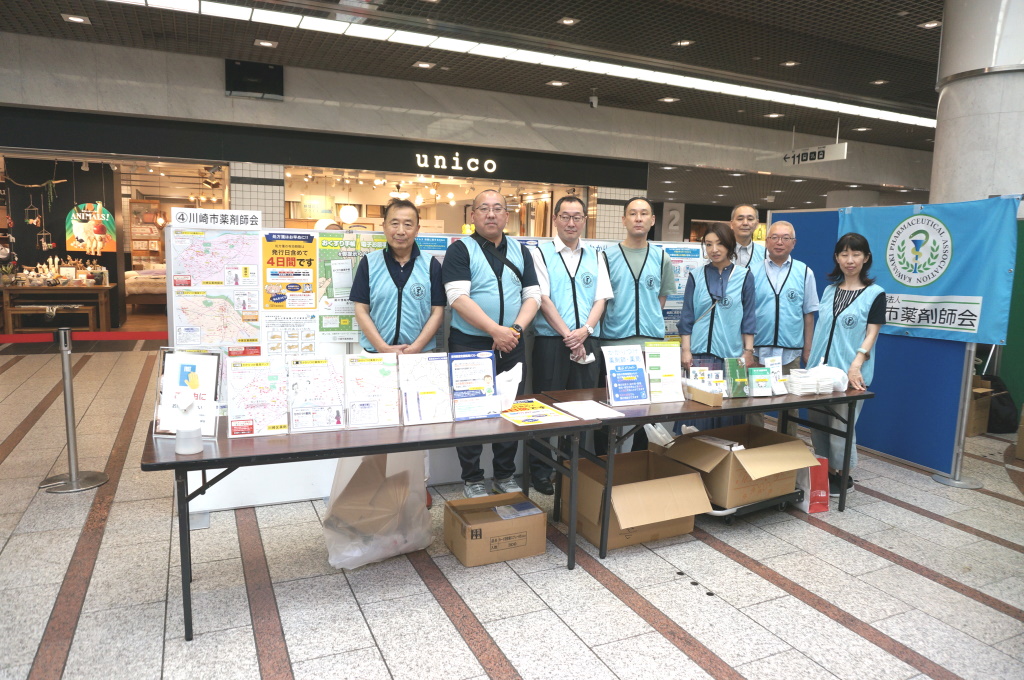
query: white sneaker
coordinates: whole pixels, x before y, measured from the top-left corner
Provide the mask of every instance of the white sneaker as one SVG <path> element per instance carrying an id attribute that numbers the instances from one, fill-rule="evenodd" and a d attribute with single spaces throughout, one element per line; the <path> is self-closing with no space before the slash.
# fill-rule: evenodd
<path id="1" fill-rule="evenodd" d="M 516 481 L 514 477 L 510 477 L 505 479 L 493 479 L 492 489 L 493 493 L 501 494 L 506 493 L 522 493 L 522 489 Z"/>
<path id="2" fill-rule="evenodd" d="M 485 482 L 481 479 L 480 481 L 470 482 L 466 482 L 464 485 L 464 498 L 479 498 L 488 496 Z"/>

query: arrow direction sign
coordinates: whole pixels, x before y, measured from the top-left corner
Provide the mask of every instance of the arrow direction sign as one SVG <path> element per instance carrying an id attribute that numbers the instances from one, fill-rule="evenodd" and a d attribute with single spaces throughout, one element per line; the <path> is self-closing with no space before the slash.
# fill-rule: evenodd
<path id="1" fill-rule="evenodd" d="M 785 164 L 796 166 L 800 164 L 818 162 L 844 160 L 847 158 L 847 143 L 839 143 L 805 148 L 791 151 L 784 155 L 783 159 Z"/>

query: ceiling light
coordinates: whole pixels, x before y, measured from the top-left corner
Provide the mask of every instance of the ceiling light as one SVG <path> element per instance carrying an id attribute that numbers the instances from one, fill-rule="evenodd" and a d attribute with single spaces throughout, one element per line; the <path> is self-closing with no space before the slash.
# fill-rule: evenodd
<path id="1" fill-rule="evenodd" d="M 717 200 L 714 200 L 710 201 L 710 203 L 717 204 L 718 202 Z"/>
<path id="2" fill-rule="evenodd" d="M 909 192 L 909 189 L 898 189 L 897 191 L 901 193 L 905 193 Z"/>
<path id="3" fill-rule="evenodd" d="M 580 22 L 579 20 L 574 18 L 568 17 L 563 17 L 557 22 L 563 25 L 572 26 Z"/>
<path id="4" fill-rule="evenodd" d="M 584 65 L 580 65 L 575 68 L 575 70 L 598 74 L 607 74 L 616 68 L 614 65 L 608 64 L 602 62 L 588 61 Z"/>
<path id="5" fill-rule="evenodd" d="M 423 69 L 429 69 L 434 68 L 435 64 L 430 62 L 419 61 L 414 63 L 412 67 Z"/>
<path id="6" fill-rule="evenodd" d="M 813 204 L 813 201 L 806 201 L 803 203 L 808 204 Z"/>
<path id="7" fill-rule="evenodd" d="M 852 130 L 859 132 L 864 132 L 869 131 L 872 129 L 868 127 L 857 127 L 859 128 L 855 128 Z"/>
<path id="8" fill-rule="evenodd" d="M 389 37 L 387 41 L 391 42 L 416 46 L 426 46 L 437 40 L 436 36 L 419 33 L 398 30 Z"/>
<path id="9" fill-rule="evenodd" d="M 449 200 L 449 205 L 454 207 L 456 205 L 456 201 L 454 200 Z"/>
<path id="10" fill-rule="evenodd" d="M 772 175 L 772 172 L 768 171 L 755 171 L 760 175 Z"/>
<path id="11" fill-rule="evenodd" d="M 678 40 L 680 41 L 673 42 L 671 46 L 685 47 L 693 45 L 695 41 L 691 40 Z"/>
<path id="12" fill-rule="evenodd" d="M 452 199 L 454 198 L 454 194 L 453 192 L 449 192 L 446 196 L 448 199 Z"/>
<path id="13" fill-rule="evenodd" d="M 672 170 L 676 168 L 673 166 L 662 166 L 661 169 L 664 170 Z"/>
<path id="14" fill-rule="evenodd" d="M 798 66 L 800 62 L 789 60 L 791 61 L 786 61 L 781 63 L 780 65 L 786 67 L 793 67 Z"/>
<path id="15" fill-rule="evenodd" d="M 252 12 L 251 8 L 214 2 L 210 2 L 206 0 L 202 0 L 201 4 L 201 13 L 204 15 L 247 21 L 251 18 Z"/>
<path id="16" fill-rule="evenodd" d="M 468 52 L 475 55 L 501 59 L 516 51 L 516 49 L 507 47 L 487 44 L 479 44 Z"/>
<path id="17" fill-rule="evenodd" d="M 91 25 L 91 21 L 88 17 L 80 15 L 65 14 L 61 14 L 62 18 L 67 22 L 71 23 Z"/>
<path id="18" fill-rule="evenodd" d="M 667 184 L 673 184 L 674 182 L 674 180 L 663 180 L 662 183 Z"/>
<path id="19" fill-rule="evenodd" d="M 81 164 L 81 170 L 85 171 L 89 171 L 90 167 L 88 162 L 84 160 Z"/>
<path id="20" fill-rule="evenodd" d="M 533 64 L 540 64 L 554 55 L 550 54 L 518 49 L 513 52 L 508 54 L 503 58 L 510 60 Z"/>
<path id="21" fill-rule="evenodd" d="M 557 87 L 562 87 L 568 84 L 567 82 L 563 81 L 554 80 L 553 81 L 549 81 L 545 84 L 552 86 Z"/>
<path id="22" fill-rule="evenodd" d="M 784 191 L 780 189 L 775 189 L 777 190 L 772 190 L 773 193 L 781 193 Z"/>
<path id="23" fill-rule="evenodd" d="M 851 184 L 847 186 L 850 188 L 859 188 L 860 185 L 855 184 Z"/>
<path id="24" fill-rule="evenodd" d="M 669 97 L 663 97 L 665 98 L 661 98 L 657 101 L 667 103 L 674 103 L 679 101 L 679 98 Z"/>
<path id="25" fill-rule="evenodd" d="M 743 173 L 729 173 L 730 176 L 737 177 L 743 176 Z"/>
<path id="26" fill-rule="evenodd" d="M 393 29 L 389 29 L 362 24 L 350 23 L 345 32 L 346 36 L 377 40 L 387 40 L 394 31 Z"/>
<path id="27" fill-rule="evenodd" d="M 151 8 L 156 8 L 195 13 L 199 13 L 199 0 L 148 0 L 148 6 Z"/>
<path id="28" fill-rule="evenodd" d="M 726 195 L 724 194 L 717 194 L 714 196 L 719 197 L 723 197 Z"/>
<path id="29" fill-rule="evenodd" d="M 152 172 L 153 174 L 154 170 L 153 168 L 149 168 L 148 170 L 151 174 Z"/>
<path id="30" fill-rule="evenodd" d="M 727 189 L 732 188 L 732 186 L 730 185 L 720 185 L 720 187 L 718 188 Z"/>
<path id="31" fill-rule="evenodd" d="M 942 25 L 942 22 L 937 20 L 933 20 L 917 25 L 920 27 L 926 29 L 933 29 L 938 27 Z"/>
<path id="32" fill-rule="evenodd" d="M 286 177 L 290 178 L 292 177 L 292 173 L 290 172 L 286 172 L 285 175 Z"/>
<path id="33" fill-rule="evenodd" d="M 555 67 L 559 68 L 574 69 L 578 66 L 586 66 L 588 62 L 586 60 L 554 55 L 552 55 L 548 58 L 541 62 L 542 65 Z"/>
<path id="34" fill-rule="evenodd" d="M 259 9 L 254 9 L 251 18 L 253 22 L 270 24 L 293 28 L 298 27 L 302 19 L 302 15 Z"/>
<path id="35" fill-rule="evenodd" d="M 792 179 L 791 181 L 795 183 L 798 183 L 806 181 L 805 179 Z"/>
<path id="36" fill-rule="evenodd" d="M 666 190 L 666 193 L 672 194 L 676 193 L 676 190 Z"/>
<path id="37" fill-rule="evenodd" d="M 879 80 L 870 81 L 870 84 L 875 85 L 884 85 L 889 83 L 891 81 L 882 79 L 877 79 Z"/>
<path id="38" fill-rule="evenodd" d="M 340 21 L 306 16 L 300 21 L 299 28 L 309 30 L 339 34 L 344 34 L 350 26 L 349 22 Z"/>
<path id="39" fill-rule="evenodd" d="M 161 177 L 164 177 L 166 173 L 162 172 L 160 174 Z"/>
<path id="40" fill-rule="evenodd" d="M 439 37 L 429 46 L 433 49 L 438 49 L 462 53 L 467 53 L 471 49 L 479 45 L 479 43 L 475 42 L 443 37 Z"/>
<path id="41" fill-rule="evenodd" d="M 147 0 L 106 0 L 109 2 L 115 2 L 124 4 L 141 5 L 145 5 Z"/>
<path id="42" fill-rule="evenodd" d="M 255 39 L 253 44 L 256 46 L 268 48 L 275 48 L 279 45 L 277 41 L 272 41 L 259 39 Z"/>
<path id="43" fill-rule="evenodd" d="M 768 113 L 770 114 L 765 114 L 764 117 L 771 118 L 776 119 L 774 118 L 779 118 L 784 116 L 784 114 L 776 113 Z"/>

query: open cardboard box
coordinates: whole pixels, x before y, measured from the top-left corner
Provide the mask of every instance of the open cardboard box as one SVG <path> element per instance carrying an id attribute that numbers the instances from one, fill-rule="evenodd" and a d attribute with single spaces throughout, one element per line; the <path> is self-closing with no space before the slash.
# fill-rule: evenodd
<path id="1" fill-rule="evenodd" d="M 748 425 L 738 425 L 679 436 L 668 448 L 652 444 L 652 450 L 700 471 L 712 503 L 721 508 L 727 509 L 777 497 L 793 492 L 795 488 L 797 470 L 819 464 L 803 440 L 773 431 Z M 709 436 L 740 443 L 744 449 L 732 451 L 700 441 L 698 436 Z"/>
<path id="2" fill-rule="evenodd" d="M 546 549 L 547 514 L 543 512 L 513 519 L 503 519 L 493 508 L 531 501 L 523 493 L 509 493 L 477 498 L 452 500 L 446 503 L 444 513 L 444 542 L 462 564 L 468 567 L 477 566 L 542 554 Z"/>
<path id="3" fill-rule="evenodd" d="M 684 381 L 683 386 L 685 398 L 710 406 L 723 406 L 723 394 L 709 391 L 688 383 Z"/>
<path id="4" fill-rule="evenodd" d="M 387 456 L 370 455 L 365 456 L 350 481 L 331 506 L 325 523 L 348 529 L 358 535 L 374 536 L 397 523 L 400 519 L 402 509 L 411 489 L 408 470 L 390 476 L 386 474 Z"/>
<path id="5" fill-rule="evenodd" d="M 988 424 L 992 397 L 994 392 L 991 386 L 991 382 L 983 380 L 980 376 L 974 375 L 972 379 L 972 391 L 965 436 L 978 436 L 988 431 Z"/>
<path id="6" fill-rule="evenodd" d="M 689 533 L 694 529 L 694 515 L 712 510 L 700 474 L 685 465 L 647 451 L 636 451 L 615 455 L 608 544 L 611 549 Z M 606 471 L 593 462 L 580 459 L 579 464 L 577 530 L 594 545 L 600 546 L 601 509 Z M 564 521 L 568 519 L 568 495 L 563 487 L 561 515 Z"/>

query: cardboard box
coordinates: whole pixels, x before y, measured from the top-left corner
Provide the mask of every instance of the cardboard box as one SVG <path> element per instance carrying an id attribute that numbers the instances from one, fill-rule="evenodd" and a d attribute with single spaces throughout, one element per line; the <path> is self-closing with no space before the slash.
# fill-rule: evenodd
<path id="1" fill-rule="evenodd" d="M 712 503 L 721 508 L 728 509 L 788 494 L 795 490 L 797 470 L 819 464 L 808 447 L 799 439 L 751 425 L 738 425 L 678 437 L 668 448 L 651 445 L 652 450 L 700 471 Z M 740 443 L 744 448 L 740 450 L 727 450 L 696 439 L 702 435 Z"/>
<path id="2" fill-rule="evenodd" d="M 715 393 L 690 384 L 684 381 L 683 385 L 686 398 L 710 406 L 722 406 L 723 402 L 723 395 L 720 393 Z"/>
<path id="3" fill-rule="evenodd" d="M 402 509 L 410 492 L 410 481 L 407 469 L 390 476 L 386 474 L 388 456 L 370 455 L 365 456 L 349 482 L 330 507 L 325 523 L 362 536 L 374 536 L 392 528 L 400 521 Z"/>
<path id="4" fill-rule="evenodd" d="M 615 455 L 608 544 L 611 549 L 689 533 L 693 530 L 694 516 L 711 510 L 704 485 L 697 471 L 675 461 L 643 450 Z M 595 546 L 600 546 L 601 507 L 606 476 L 604 469 L 591 461 L 579 460 L 579 469 L 577 530 Z M 568 518 L 568 493 L 563 493 L 561 510 L 563 521 Z"/>
<path id="5" fill-rule="evenodd" d="M 965 436 L 970 437 L 979 435 L 988 431 L 988 423 L 993 390 L 989 381 L 982 380 L 980 376 L 974 375 L 972 379 L 972 398 L 969 409 Z"/>
<path id="6" fill-rule="evenodd" d="M 543 512 L 513 519 L 504 519 L 495 511 L 495 507 L 530 502 L 523 493 L 496 494 L 482 498 L 453 500 L 446 503 L 444 513 L 444 542 L 462 564 L 468 567 L 484 565 L 543 554 L 546 550 L 547 513 Z"/>

